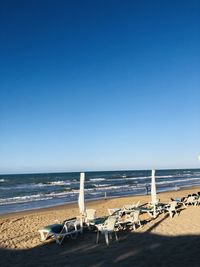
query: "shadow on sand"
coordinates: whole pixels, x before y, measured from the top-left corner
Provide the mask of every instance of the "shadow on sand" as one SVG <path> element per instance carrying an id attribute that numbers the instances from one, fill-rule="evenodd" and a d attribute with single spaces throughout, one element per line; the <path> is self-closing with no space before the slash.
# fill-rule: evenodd
<path id="1" fill-rule="evenodd" d="M 96 239 L 96 233 L 87 232 L 75 239 L 66 238 L 61 246 L 56 245 L 55 242 L 50 242 L 37 247 L 25 250 L 13 250 L 0 248 L 0 264 L 2 267 L 31 266 L 55 266 L 95 266 L 99 267 L 108 266 L 174 266 L 200 266 L 200 236 L 197 235 L 169 237 L 169 236 L 156 235 L 151 232 L 156 225 L 155 223 L 148 231 L 142 233 L 134 232 L 118 232 L 119 242 L 112 240 L 109 247 L 107 247 L 103 236 L 101 237 L 99 245 L 95 243 Z"/>

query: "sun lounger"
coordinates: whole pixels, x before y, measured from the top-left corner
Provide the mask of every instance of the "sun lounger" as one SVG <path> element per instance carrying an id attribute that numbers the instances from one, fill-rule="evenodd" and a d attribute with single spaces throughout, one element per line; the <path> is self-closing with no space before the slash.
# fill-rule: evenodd
<path id="1" fill-rule="evenodd" d="M 78 233 L 82 231 L 80 223 L 76 218 L 75 218 L 64 221 L 62 224 L 55 224 L 46 226 L 42 229 L 39 230 L 39 232 L 41 236 L 41 240 L 43 241 L 49 238 L 49 237 L 53 237 L 55 240 L 57 244 L 61 245 L 63 241 L 66 236 L 70 236 L 72 238 L 76 238 Z"/>
<path id="2" fill-rule="evenodd" d="M 154 208 L 152 207 L 141 207 L 140 210 L 141 213 L 147 213 L 150 217 L 154 217 Z M 156 211 L 156 216 L 160 213 Z"/>
<path id="3" fill-rule="evenodd" d="M 149 203 L 147 206 L 143 207 L 139 207 L 140 212 L 143 213 L 147 213 L 150 217 L 154 217 L 164 212 L 164 208 L 165 204 L 161 203 L 158 202 L 155 206 L 155 211 L 154 208 L 153 204 Z"/>

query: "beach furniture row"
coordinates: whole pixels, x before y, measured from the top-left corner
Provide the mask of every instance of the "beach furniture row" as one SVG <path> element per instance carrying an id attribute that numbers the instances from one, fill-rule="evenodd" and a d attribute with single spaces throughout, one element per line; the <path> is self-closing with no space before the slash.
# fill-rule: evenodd
<path id="1" fill-rule="evenodd" d="M 75 238 L 85 230 L 85 228 L 96 231 L 97 235 L 96 239 L 96 243 L 100 242 L 99 241 L 100 234 L 103 234 L 105 237 L 106 244 L 109 245 L 109 239 L 114 233 L 116 241 L 118 240 L 117 231 L 126 230 L 133 230 L 135 231 L 137 227 L 141 227 L 142 225 L 140 218 L 140 214 L 146 213 L 152 218 L 160 214 L 164 213 L 168 213 L 171 218 L 173 218 L 175 214 L 179 214 L 182 209 L 192 205 L 193 206 L 198 206 L 200 203 L 200 191 L 196 194 L 188 195 L 187 197 L 172 199 L 168 204 L 162 203 L 158 200 L 156 204 L 148 203 L 144 205 L 140 205 L 140 200 L 136 203 L 128 204 L 125 205 L 121 208 L 112 208 L 108 209 L 108 216 L 105 216 L 97 218 L 95 209 L 86 209 L 85 214 L 77 217 L 66 220 L 59 224 L 54 224 L 46 226 L 38 231 L 41 237 L 41 241 L 47 240 L 49 237 L 53 237 L 57 244 L 61 245 L 65 237 Z"/>

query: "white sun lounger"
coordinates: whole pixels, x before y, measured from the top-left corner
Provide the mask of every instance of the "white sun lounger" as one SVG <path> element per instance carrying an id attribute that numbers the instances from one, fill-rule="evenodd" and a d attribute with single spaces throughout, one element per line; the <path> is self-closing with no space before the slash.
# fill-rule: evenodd
<path id="1" fill-rule="evenodd" d="M 62 224 L 57 224 L 49 225 L 39 230 L 39 232 L 41 236 L 41 241 L 43 241 L 50 237 L 53 237 L 55 240 L 57 244 L 61 245 L 63 241 L 66 236 L 70 236 L 72 238 L 76 238 L 78 233 L 82 232 L 82 229 L 80 223 L 77 219 L 71 219 L 66 221 Z"/>

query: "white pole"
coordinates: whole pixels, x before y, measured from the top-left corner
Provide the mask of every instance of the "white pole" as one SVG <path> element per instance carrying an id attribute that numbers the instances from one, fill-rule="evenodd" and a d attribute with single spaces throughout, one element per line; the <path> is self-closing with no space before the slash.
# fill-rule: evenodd
<path id="1" fill-rule="evenodd" d="M 152 172 L 152 176 L 151 187 L 151 200 L 153 207 L 153 216 L 155 219 L 156 215 L 156 206 L 157 202 L 156 189 L 155 175 L 155 171 L 153 168 Z"/>
<path id="2" fill-rule="evenodd" d="M 80 173 L 80 185 L 79 196 L 78 201 L 79 209 L 81 220 L 81 227 L 83 230 L 83 218 L 85 215 L 85 206 L 84 191 L 84 185 L 85 177 L 85 173 Z"/>

